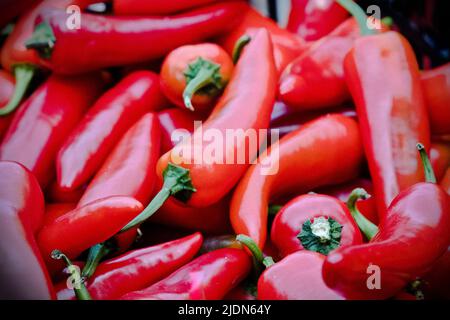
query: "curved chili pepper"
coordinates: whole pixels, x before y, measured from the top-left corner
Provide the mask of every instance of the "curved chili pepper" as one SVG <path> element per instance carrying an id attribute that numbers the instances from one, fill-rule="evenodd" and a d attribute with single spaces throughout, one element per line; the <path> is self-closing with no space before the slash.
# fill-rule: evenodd
<path id="1" fill-rule="evenodd" d="M 77 189 L 68 191 L 70 190 L 61 189 L 55 179 L 45 190 L 46 200 L 53 203 L 78 203 L 82 196 L 86 188 L 86 184 Z"/>
<path id="2" fill-rule="evenodd" d="M 15 84 L 13 76 L 4 70 L 0 70 L 0 109 L 4 107 L 8 102 L 12 96 L 14 91 Z M 12 120 L 13 116 L 14 115 L 10 114 L 5 116 L 0 116 L 0 141 L 7 130 Z"/>
<path id="3" fill-rule="evenodd" d="M 278 249 L 282 257 L 284 257 L 294 252 L 302 250 L 314 251 L 326 255 L 331 251 L 337 248 L 362 243 L 362 236 L 349 211 L 343 202 L 335 198 L 326 195 L 314 194 L 307 194 L 295 198 L 285 205 L 276 216 L 271 229 L 271 240 Z"/>
<path id="4" fill-rule="evenodd" d="M 52 204 L 47 204 L 45 208 L 45 214 L 44 225 L 47 225 L 51 223 L 61 216 L 71 211 L 76 208 L 76 203 L 50 203 Z"/>
<path id="5" fill-rule="evenodd" d="M 236 44 L 243 35 L 247 35 L 252 37 L 257 33 L 259 28 L 265 28 L 270 34 L 273 45 L 273 55 L 278 73 L 281 73 L 288 64 L 306 50 L 307 45 L 298 37 L 284 29 L 279 27 L 275 22 L 268 18 L 263 16 L 256 10 L 248 6 L 248 8 L 242 21 L 239 25 L 234 28 L 228 33 L 216 40 L 230 55 L 232 54 Z"/>
<path id="6" fill-rule="evenodd" d="M 210 43 L 188 45 L 179 47 L 168 54 L 163 63 L 161 69 L 161 86 L 163 91 L 172 103 L 182 108 L 187 108 L 194 112 L 194 105 L 196 110 L 205 111 L 212 107 L 217 97 L 229 81 L 233 71 L 233 62 L 227 52 L 218 45 Z"/>
<path id="7" fill-rule="evenodd" d="M 41 56 L 40 63 L 56 73 L 75 74 L 113 66 L 119 66 L 141 62 L 162 57 L 173 49 L 185 44 L 198 42 L 221 34 L 230 30 L 239 23 L 246 9 L 245 4 L 238 2 L 228 2 L 205 7 L 174 16 L 162 17 L 126 17 L 106 16 L 82 13 L 80 29 L 75 31 L 68 29 L 66 25 L 67 15 L 63 10 L 47 10 L 41 13 L 36 22 L 35 34 L 27 42 L 27 47 L 37 49 Z M 78 51 L 83 47 L 83 55 Z M 86 47 L 86 43 L 94 44 Z"/>
<path id="8" fill-rule="evenodd" d="M 323 267 L 323 274 L 326 284 L 348 298 L 357 299 L 371 299 L 388 298 L 394 295 L 409 283 L 424 275 L 447 250 L 450 242 L 450 203 L 448 195 L 437 184 L 423 145 L 417 144 L 424 165 L 427 182 L 421 182 L 414 185 L 401 192 L 392 202 L 378 228 L 366 221 L 356 219 L 360 228 L 370 239 L 370 243 L 337 249 L 328 256 Z M 373 273 L 374 265 L 377 271 L 378 281 L 373 281 L 373 289 L 369 284 L 368 274 Z M 372 229 L 368 234 L 367 227 Z"/>
<path id="9" fill-rule="evenodd" d="M 77 206 L 81 207 L 93 201 L 103 198 L 116 195 L 132 197 L 143 203 L 148 203 L 152 194 L 154 185 L 156 178 L 155 170 L 160 148 L 160 132 L 158 119 L 154 114 L 148 113 L 139 120 L 128 130 L 108 157 L 105 162 L 88 186 Z"/>
<path id="10" fill-rule="evenodd" d="M 202 235 L 198 232 L 192 235 L 179 239 L 154 246 L 131 251 L 124 254 L 101 263 L 92 277 L 87 281 L 86 286 L 93 299 L 98 300 L 107 300 L 116 299 L 127 293 L 145 288 L 163 279 L 190 261 L 197 253 L 202 243 Z M 75 298 L 73 290 L 68 289 L 66 283 L 64 282 L 56 285 L 57 296 L 59 300 L 71 300 Z"/>
<path id="11" fill-rule="evenodd" d="M 39 233 L 38 238 L 38 244 L 40 248 L 48 267 L 53 271 L 61 264 L 56 265 L 50 255 L 53 250 L 58 249 L 65 253 L 71 259 L 75 258 L 85 250 L 92 246 L 107 240 L 119 231 L 127 222 L 138 214 L 143 208 L 141 203 L 134 199 L 127 197 L 115 196 L 95 201 L 83 207 L 75 209 L 61 216 L 49 224 L 44 226 Z"/>
<path id="12" fill-rule="evenodd" d="M 56 76 L 51 77 L 42 85 L 24 102 L 16 113 L 6 133 L 0 146 L 0 159 L 15 161 L 22 164 L 35 174 L 35 175 L 43 188 L 53 179 L 54 162 L 58 151 L 61 147 L 65 138 L 72 130 L 83 116 L 86 110 L 98 96 L 103 86 L 103 81 L 98 77 L 91 75 L 67 78 Z"/>
<path id="13" fill-rule="evenodd" d="M 90 179 L 102 165 L 108 155 L 126 131 L 147 112 L 156 110 L 164 106 L 166 102 L 159 88 L 159 77 L 151 71 L 136 71 L 127 76 L 111 89 L 102 95 L 67 139 L 58 154 L 56 164 L 58 185 L 61 190 L 72 191 L 80 187 Z"/>
<path id="14" fill-rule="evenodd" d="M 236 233 L 250 236 L 261 249 L 264 245 L 266 237 L 267 219 L 269 200 L 273 200 L 276 196 L 307 192 L 319 187 L 341 183 L 356 177 L 363 159 L 363 154 L 358 125 L 354 120 L 341 115 L 327 115 L 309 123 L 284 137 L 278 143 L 273 145 L 268 151 L 259 157 L 258 162 L 249 169 L 236 188 L 231 202 L 230 217 L 232 225 Z M 263 171 L 271 168 L 275 174 L 264 176 Z M 336 160 L 346 158 L 341 162 Z"/>
<path id="15" fill-rule="evenodd" d="M 158 117 L 161 127 L 161 152 L 164 153 L 168 151 L 174 147 L 178 141 L 172 140 L 172 135 L 175 130 L 186 130 L 186 136 L 190 134 L 194 131 L 194 121 L 199 120 L 195 115 L 191 113 L 186 110 L 182 110 L 177 108 L 173 108 L 169 109 L 163 110 L 158 113 Z"/>
<path id="16" fill-rule="evenodd" d="M 325 260 L 325 256 L 316 252 L 306 251 L 300 251 L 289 255 L 279 262 L 269 267 L 263 272 L 258 281 L 257 294 L 258 300 L 342 300 L 343 298 L 338 293 L 327 287 L 322 278 L 321 270 Z"/>
<path id="17" fill-rule="evenodd" d="M 308 42 L 318 40 L 332 31 L 342 22 L 348 17 L 348 12 L 333 0 L 293 0 L 291 3 L 291 9 L 288 20 L 287 29 L 295 33 Z"/>
<path id="18" fill-rule="evenodd" d="M 441 181 L 444 176 L 446 171 L 450 166 L 450 144 L 440 143 L 436 142 L 432 142 L 430 150 L 430 160 L 434 171 L 436 176 L 437 181 Z"/>
<path id="19" fill-rule="evenodd" d="M 367 179 L 360 178 L 345 184 L 323 188 L 319 188 L 316 192 L 325 194 L 336 198 L 344 202 L 348 200 L 352 192 L 356 188 L 362 188 L 367 191 L 368 194 L 373 194 L 373 185 L 371 181 Z M 377 225 L 379 224 L 377 210 L 374 195 L 366 199 L 360 199 L 356 204 L 357 209 L 369 220 L 373 223 Z"/>
<path id="20" fill-rule="evenodd" d="M 193 8 L 211 4 L 219 1 L 215 0 L 170 0 L 172 1 L 156 0 L 149 1 L 145 0 L 113 0 L 113 11 L 115 15 L 125 15 L 129 16 L 144 15 L 163 15 L 176 13 L 182 11 L 188 10 Z"/>
<path id="21" fill-rule="evenodd" d="M 0 250 L 2 254 L 2 262 L 0 266 L 0 282 L 2 286 L 0 293 L 1 299 L 51 299 L 55 297 L 52 284 L 34 238 L 43 221 L 44 215 L 44 199 L 38 182 L 30 172 L 20 164 L 6 161 L 0 161 L 0 218 Z"/>
<path id="22" fill-rule="evenodd" d="M 450 103 L 450 63 L 446 64 L 434 69 L 425 71 L 421 74 L 421 81 L 429 116 L 430 126 L 431 131 L 436 134 L 450 134 L 450 112 L 448 107 Z"/>
<path id="23" fill-rule="evenodd" d="M 221 299 L 234 287 L 247 276 L 251 268 L 251 259 L 242 249 L 224 248 L 207 253 L 197 258 L 176 271 L 166 278 L 143 290 L 128 293 L 120 298 L 124 300 L 213 300 Z"/>

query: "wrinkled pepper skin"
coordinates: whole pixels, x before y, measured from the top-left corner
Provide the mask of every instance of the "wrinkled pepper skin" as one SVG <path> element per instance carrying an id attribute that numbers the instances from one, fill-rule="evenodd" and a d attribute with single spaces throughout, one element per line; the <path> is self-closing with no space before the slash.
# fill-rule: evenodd
<path id="1" fill-rule="evenodd" d="M 379 232 L 366 244 L 337 249 L 328 255 L 323 267 L 323 274 L 326 284 L 348 298 L 353 299 L 383 299 L 392 297 L 410 282 L 424 275 L 442 255 L 446 252 L 450 242 L 450 217 L 449 196 L 438 186 L 431 183 L 418 183 L 400 193 L 393 201 L 379 227 Z M 380 288 L 369 290 L 368 285 L 368 277 L 375 272 L 368 272 L 370 265 L 379 266 Z"/>
<path id="2" fill-rule="evenodd" d="M 245 143 L 246 137 L 241 136 L 234 139 L 236 143 L 224 143 L 221 162 L 209 164 L 208 161 L 195 161 L 194 156 L 204 155 L 206 148 L 220 148 L 213 141 L 206 142 L 203 133 L 213 129 L 217 133 L 226 136 L 226 130 L 234 129 L 253 130 L 267 129 L 275 99 L 276 85 L 276 71 L 272 53 L 272 46 L 267 30 L 261 29 L 245 48 L 235 68 L 233 76 L 217 104 L 208 118 L 202 125 L 202 130 L 196 130 L 189 139 L 186 139 L 161 157 L 157 165 L 157 174 L 162 179 L 162 174 L 170 162 L 188 169 L 195 191 L 187 202 L 190 207 L 205 207 L 217 202 L 227 194 L 235 185 L 245 172 L 249 165 L 249 160 L 242 163 L 236 163 L 236 155 L 243 154 L 250 159 L 256 156 L 255 152 Z M 226 157 L 230 154 L 234 154 L 234 164 L 227 164 Z M 181 152 L 184 148 L 194 151 L 189 155 Z M 201 151 L 196 147 L 201 144 Z M 262 143 L 259 138 L 258 144 Z"/>
<path id="3" fill-rule="evenodd" d="M 136 71 L 124 78 L 115 86 L 102 95 L 90 109 L 86 115 L 67 139 L 59 151 L 56 162 L 57 180 L 59 188 L 64 191 L 72 191 L 80 187 L 90 179 L 100 168 L 109 154 L 128 129 L 146 113 L 163 107 L 166 102 L 159 88 L 159 76 L 149 71 Z"/>
<path id="4" fill-rule="evenodd" d="M 198 232 L 192 235 L 179 239 L 154 246 L 135 250 L 126 253 L 122 255 L 100 263 L 92 277 L 87 282 L 86 286 L 93 299 L 98 300 L 109 300 L 116 299 L 127 293 L 145 288 L 163 279 L 190 261 L 196 254 L 200 248 L 202 243 L 202 235 Z M 56 286 L 58 300 L 74 300 L 75 296 L 73 290 L 67 288 L 66 282 L 62 282 Z"/>
<path id="5" fill-rule="evenodd" d="M 344 298 L 331 289 L 327 287 L 322 278 L 321 269 L 326 257 L 316 252 L 306 251 L 301 251 L 289 255 L 279 262 L 265 270 L 258 280 L 257 291 L 258 300 L 341 300 Z"/>
<path id="6" fill-rule="evenodd" d="M 208 5 L 219 1 L 215 0 L 173 0 L 169 1 L 159 0 L 154 0 L 150 1 L 144 0 L 114 0 L 112 4 L 113 4 L 113 10 L 114 14 L 119 15 L 135 16 L 138 15 L 160 15 L 173 14 L 182 11 L 188 10 L 197 7 Z"/>
<path id="7" fill-rule="evenodd" d="M 143 204 L 148 203 L 152 194 L 156 177 L 155 168 L 159 156 L 160 144 L 160 132 L 159 123 L 156 115 L 152 113 L 147 113 L 128 130 L 111 153 L 88 186 L 77 206 L 81 207 L 93 201 L 111 196 L 126 196 L 135 198 Z"/>
<path id="8" fill-rule="evenodd" d="M 46 67 L 59 74 L 76 74 L 113 66 L 120 66 L 143 62 L 162 57 L 175 48 L 185 44 L 194 43 L 222 34 L 230 30 L 239 23 L 246 9 L 245 4 L 238 2 L 227 2 L 213 5 L 194 10 L 174 16 L 152 17 L 106 16 L 85 13 L 81 13 L 81 29 L 74 31 L 67 28 L 66 24 L 67 16 L 65 10 L 53 9 L 48 9 L 41 13 L 36 20 L 36 26 L 45 21 L 52 29 L 56 40 L 49 58 L 40 58 L 40 65 Z M 87 42 L 95 45 L 86 46 Z M 79 54 L 82 47 L 83 54 Z"/>
<path id="9" fill-rule="evenodd" d="M 14 90 L 15 83 L 14 78 L 11 74 L 3 70 L 0 70 L 0 109 L 4 107 L 8 102 L 13 94 Z M 7 130 L 13 118 L 13 114 L 8 114 L 10 115 L 0 117 L 0 143 L 3 136 Z"/>
<path id="10" fill-rule="evenodd" d="M 356 40 L 354 46 L 346 57 L 344 65 L 346 80 L 355 103 L 358 115 L 363 143 L 373 183 L 380 222 L 392 200 L 403 190 L 415 184 L 424 180 L 424 173 L 419 154 L 416 151 L 416 144 L 420 142 L 429 150 L 430 138 L 428 118 L 421 87 L 419 71 L 414 53 L 406 39 L 396 32 L 391 31 L 386 33 L 362 37 Z"/>
<path id="11" fill-rule="evenodd" d="M 306 41 L 313 41 L 318 40 L 332 31 L 342 22 L 348 17 L 348 12 L 334 0 L 291 0 L 291 9 L 288 20 L 287 29 L 296 34 Z"/>
<path id="12" fill-rule="evenodd" d="M 129 221 L 136 216 L 142 211 L 143 207 L 139 201 L 128 197 L 115 196 L 95 201 L 83 207 L 75 209 L 59 217 L 51 223 L 44 226 L 39 233 L 37 240 L 42 254 L 49 268 L 52 272 L 56 271 L 58 267 L 62 266 L 62 262 L 53 260 L 50 255 L 53 250 L 57 249 L 63 252 L 71 259 L 77 258 L 79 254 L 92 246 L 107 240 L 113 236 Z"/>
<path id="13" fill-rule="evenodd" d="M 0 267 L 0 299 L 31 299 L 44 300 L 56 298 L 52 284 L 34 237 L 43 222 L 44 214 L 44 200 L 39 184 L 31 172 L 16 162 L 0 161 L 0 251 L 2 255 Z"/>
<path id="14" fill-rule="evenodd" d="M 67 136 L 83 117 L 86 110 L 99 95 L 104 82 L 97 76 L 89 75 L 67 78 L 53 75 L 32 94 L 17 110 L 0 146 L 0 159 L 19 162 L 29 169 L 37 178 L 43 188 L 49 183 L 54 176 L 54 165 L 57 154 Z"/>
<path id="15" fill-rule="evenodd" d="M 266 238 L 268 203 L 278 196 L 304 193 L 323 186 L 337 184 L 356 178 L 363 160 L 363 153 L 359 129 L 356 120 L 337 114 L 322 117 L 285 136 L 258 158 L 257 164 L 251 166 L 236 188 L 231 203 L 230 218 L 235 234 L 244 234 L 250 236 L 260 248 L 263 248 Z M 264 170 L 276 172 L 271 175 L 263 175 Z M 345 159 L 345 161 L 338 161 L 338 159 Z"/>
<path id="16" fill-rule="evenodd" d="M 262 15 L 256 10 L 250 7 L 249 6 L 241 23 L 232 30 L 232 31 L 217 39 L 217 43 L 219 44 L 231 55 L 234 47 L 239 38 L 244 35 L 254 36 L 260 28 L 265 28 L 270 34 L 273 45 L 273 54 L 278 74 L 280 74 L 288 64 L 306 50 L 308 45 L 298 37 L 284 29 L 279 27 L 274 21 Z"/>
<path id="17" fill-rule="evenodd" d="M 176 271 L 166 278 L 143 290 L 128 293 L 120 298 L 124 300 L 217 300 L 221 299 L 242 280 L 247 276 L 251 269 L 251 259 L 245 251 L 240 249 L 224 248 L 207 253 L 197 258 Z"/>
<path id="18" fill-rule="evenodd" d="M 421 81 L 427 107 L 430 123 L 430 129 L 435 134 L 450 134 L 450 112 L 449 108 L 450 102 L 450 63 L 446 64 L 434 69 L 425 71 L 421 74 Z"/>
<path id="19" fill-rule="evenodd" d="M 438 181 L 442 180 L 444 176 L 446 171 L 450 166 L 450 143 L 431 142 L 431 147 L 429 152 L 431 164 L 437 180 Z"/>
<path id="20" fill-rule="evenodd" d="M 271 230 L 271 240 L 280 252 L 281 258 L 300 250 L 309 250 L 304 248 L 298 236 L 302 229 L 303 224 L 308 220 L 312 221 L 316 218 L 323 217 L 331 218 L 339 223 L 342 227 L 339 243 L 339 247 L 355 245 L 363 243 L 361 233 L 358 228 L 344 202 L 330 196 L 317 194 L 306 194 L 293 199 L 284 206 L 276 216 L 273 222 Z"/>

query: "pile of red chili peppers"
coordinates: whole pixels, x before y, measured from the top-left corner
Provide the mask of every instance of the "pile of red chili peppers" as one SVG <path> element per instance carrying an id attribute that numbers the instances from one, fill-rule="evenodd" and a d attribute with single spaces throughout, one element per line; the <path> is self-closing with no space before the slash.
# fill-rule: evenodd
<path id="1" fill-rule="evenodd" d="M 245 0 L 111 0 L 105 13 L 92 11 L 93 0 L 27 0 L 5 2 L 0 10 L 1 46 L 0 107 L 0 299 L 162 300 L 239 300 L 450 299 L 450 62 L 432 69 L 420 70 L 411 45 L 390 20 L 370 17 L 352 0 L 293 0 L 286 29 L 261 14 Z M 228 143 L 228 131 L 242 132 Z"/>

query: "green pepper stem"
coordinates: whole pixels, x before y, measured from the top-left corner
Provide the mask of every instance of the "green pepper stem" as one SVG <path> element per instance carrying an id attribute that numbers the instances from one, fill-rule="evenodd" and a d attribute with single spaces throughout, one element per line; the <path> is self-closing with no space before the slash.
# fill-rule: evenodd
<path id="1" fill-rule="evenodd" d="M 252 254 L 254 266 L 257 275 L 261 274 L 262 272 L 262 265 L 266 267 L 267 268 L 274 264 L 272 257 L 267 256 L 266 258 L 263 253 L 256 243 L 255 243 L 253 239 L 248 236 L 241 234 L 240 234 L 236 236 L 236 240 L 240 242 L 249 249 Z"/>
<path id="2" fill-rule="evenodd" d="M 185 105 L 189 110 L 194 111 L 194 108 L 192 104 L 192 98 L 195 93 L 209 85 L 217 83 L 214 79 L 214 75 L 218 72 L 218 69 L 212 68 L 202 67 L 195 77 L 196 78 L 191 79 L 185 88 L 183 95 L 183 100 Z"/>
<path id="3" fill-rule="evenodd" d="M 352 216 L 359 228 L 369 241 L 379 232 L 378 227 L 361 214 L 361 212 L 357 209 L 356 204 L 357 200 L 362 199 L 364 200 L 369 198 L 371 196 L 362 188 L 357 188 L 352 191 L 347 201 L 347 206 Z"/>
<path id="4" fill-rule="evenodd" d="M 53 30 L 50 25 L 46 22 L 42 22 L 36 26 L 31 38 L 24 42 L 27 49 L 32 49 L 36 50 L 41 57 L 45 59 L 49 59 L 51 57 L 52 51 L 56 42 L 56 39 Z"/>
<path id="5" fill-rule="evenodd" d="M 238 61 L 240 57 L 245 46 L 248 45 L 251 40 L 251 37 L 247 35 L 242 35 L 237 41 L 233 49 L 232 54 L 232 59 L 234 64 L 236 64 Z"/>
<path id="6" fill-rule="evenodd" d="M 433 169 L 429 158 L 425 149 L 424 145 L 420 143 L 417 143 L 417 149 L 419 152 L 424 169 L 425 176 L 426 182 L 435 183 L 436 185 L 437 181 L 437 180 Z"/>
<path id="7" fill-rule="evenodd" d="M 279 211 L 280 211 L 283 206 L 279 205 L 270 205 L 268 209 L 268 214 L 269 216 L 273 216 L 277 215 Z"/>
<path id="8" fill-rule="evenodd" d="M 93 275 L 99 264 L 101 260 L 111 252 L 112 252 L 111 248 L 107 246 L 106 242 L 92 246 L 89 251 L 87 260 L 81 274 L 83 278 L 89 278 Z"/>
<path id="9" fill-rule="evenodd" d="M 0 116 L 5 116 L 13 112 L 20 104 L 24 96 L 25 95 L 33 77 L 35 75 L 36 67 L 29 64 L 19 64 L 14 67 L 14 71 L 16 82 L 14 92 L 11 98 L 6 106 L 0 109 Z"/>
<path id="10" fill-rule="evenodd" d="M 79 269 L 74 266 L 68 257 L 59 250 L 53 250 L 51 254 L 51 257 L 56 260 L 64 260 L 66 264 L 71 275 L 76 281 L 77 282 L 73 289 L 78 300 L 92 300 L 92 299 L 86 287 L 83 279 L 79 273 Z"/>
<path id="11" fill-rule="evenodd" d="M 366 14 L 358 4 L 357 4 L 352 0 L 335 0 L 344 8 L 355 18 L 358 23 L 360 30 L 360 31 L 363 36 L 368 35 L 376 34 L 376 31 L 371 29 L 367 26 L 367 18 L 368 18 Z"/>

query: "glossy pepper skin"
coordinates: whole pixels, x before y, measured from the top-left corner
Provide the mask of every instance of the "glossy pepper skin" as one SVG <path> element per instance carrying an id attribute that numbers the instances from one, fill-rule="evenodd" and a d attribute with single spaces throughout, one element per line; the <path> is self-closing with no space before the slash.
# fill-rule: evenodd
<path id="1" fill-rule="evenodd" d="M 233 76 L 217 104 L 208 118 L 202 125 L 202 130 L 196 130 L 189 139 L 182 142 L 161 157 L 157 165 L 157 175 L 162 178 L 162 173 L 167 167 L 170 162 L 188 169 L 195 191 L 187 202 L 190 207 L 205 207 L 217 202 L 231 190 L 241 177 L 249 165 L 247 160 L 242 164 L 227 164 L 226 156 L 232 152 L 235 156 L 245 151 L 245 156 L 251 159 L 255 150 L 251 150 L 247 143 L 241 143 L 245 137 L 237 137 L 238 143 L 224 143 L 222 163 L 208 164 L 207 160 L 198 164 L 194 163 L 194 151 L 189 155 L 178 152 L 184 148 L 193 150 L 193 145 L 199 143 L 204 140 L 203 133 L 211 129 L 225 136 L 225 131 L 231 129 L 256 130 L 268 128 L 271 113 L 275 98 L 276 82 L 276 71 L 273 58 L 271 41 L 268 32 L 261 29 L 244 50 L 236 66 Z M 202 142 L 201 150 L 195 150 L 195 156 L 203 155 L 206 148 L 214 146 L 213 141 L 209 143 Z"/>
<path id="2" fill-rule="evenodd" d="M 160 132 L 159 123 L 156 115 L 152 113 L 147 113 L 128 130 L 108 157 L 103 165 L 96 174 L 84 193 L 77 206 L 81 207 L 96 200 L 116 195 L 132 197 L 144 204 L 149 202 L 153 189 L 156 178 L 155 170 L 160 148 Z"/>
<path id="3" fill-rule="evenodd" d="M 433 264 L 448 248 L 450 241 L 450 216 L 449 197 L 440 187 L 432 183 L 418 183 L 401 192 L 393 201 L 379 226 L 379 230 L 369 243 L 338 249 L 328 255 L 323 267 L 323 276 L 327 285 L 336 290 L 346 297 L 352 299 L 382 299 L 392 297 L 410 282 L 423 275 L 431 268 Z M 368 289 L 368 269 L 371 264 L 380 267 L 380 289 L 374 290 Z"/>
<path id="4" fill-rule="evenodd" d="M 115 196 L 95 201 L 83 207 L 75 209 L 61 216 L 49 224 L 45 225 L 41 230 L 38 235 L 37 241 L 47 266 L 53 271 L 61 264 L 51 259 L 50 254 L 54 249 L 58 249 L 66 254 L 70 259 L 74 259 L 85 250 L 92 246 L 107 240 L 118 232 L 127 222 L 138 214 L 143 208 L 142 204 L 138 201 L 129 197 Z"/>
<path id="5" fill-rule="evenodd" d="M 189 45 L 178 47 L 167 55 L 161 67 L 161 88 L 170 101 L 179 107 L 204 112 L 212 108 L 218 95 L 230 80 L 234 68 L 232 59 L 224 49 L 217 45 L 212 43 L 201 43 L 203 44 Z"/>
<path id="6" fill-rule="evenodd" d="M 446 64 L 434 69 L 425 71 L 421 74 L 421 81 L 427 107 L 430 123 L 430 129 L 435 134 L 450 134 L 450 112 L 449 108 L 450 100 L 450 63 Z"/>
<path id="7" fill-rule="evenodd" d="M 30 171 L 18 163 L 5 161 L 0 161 L 0 218 L 0 250 L 2 254 L 2 262 L 0 266 L 0 298 L 5 299 L 35 299 L 42 300 L 55 298 L 53 287 L 38 248 L 34 237 L 41 226 L 44 216 L 44 200 L 39 184 Z"/>
<path id="8" fill-rule="evenodd" d="M 247 276 L 251 268 L 251 259 L 245 251 L 240 249 L 224 248 L 207 253 L 197 258 L 176 271 L 166 278 L 141 291 L 130 292 L 120 298 L 124 300 L 216 300 L 221 299 L 234 287 Z"/>
<path id="9" fill-rule="evenodd" d="M 0 159 L 19 162 L 29 169 L 37 178 L 43 188 L 53 179 L 53 173 L 56 156 L 66 137 L 79 122 L 87 109 L 99 95 L 103 85 L 103 81 L 95 75 L 86 75 L 68 78 L 53 75 L 32 94 L 17 110 L 0 146 Z"/>
<path id="10" fill-rule="evenodd" d="M 149 1 L 143 0 L 113 0 L 113 10 L 114 14 L 119 15 L 135 16 L 136 15 L 161 15 L 172 14 L 190 9 L 197 7 L 208 5 L 219 1 L 215 0 L 170 0 L 172 1 L 156 0 Z"/>
<path id="11" fill-rule="evenodd" d="M 287 256 L 282 260 L 266 269 L 260 277 L 258 281 L 257 290 L 257 296 L 258 300 L 342 300 L 343 298 L 338 293 L 327 287 L 322 278 L 321 270 L 325 259 L 325 256 L 315 252 L 307 251 L 300 251 Z"/>
<path id="12" fill-rule="evenodd" d="M 87 281 L 86 286 L 93 299 L 98 300 L 107 300 L 116 299 L 129 292 L 143 289 L 163 279 L 190 261 L 196 254 L 200 248 L 203 239 L 201 234 L 198 232 L 189 236 L 154 246 L 131 251 L 119 256 L 100 263 L 92 277 Z M 65 281 L 56 285 L 57 295 L 59 300 L 72 300 L 76 298 L 72 290 L 68 289 Z"/>
<path id="13" fill-rule="evenodd" d="M 291 9 L 288 20 L 287 29 L 296 34 L 306 41 L 313 41 L 318 40 L 332 31 L 342 22 L 348 17 L 348 12 L 333 0 L 291 0 Z"/>
<path id="14" fill-rule="evenodd" d="M 183 110 L 176 108 L 172 108 L 170 109 L 166 109 L 158 112 L 158 117 L 161 129 L 161 152 L 164 153 L 168 151 L 174 147 L 176 143 L 181 141 L 181 137 L 173 137 L 178 139 L 176 140 L 172 140 L 172 135 L 175 130 L 183 130 L 186 136 L 190 135 L 194 130 L 194 121 L 202 119 L 187 110 Z"/>
<path id="15" fill-rule="evenodd" d="M 245 35 L 254 36 L 260 28 L 265 28 L 270 34 L 273 45 L 273 53 L 277 70 L 280 74 L 287 65 L 305 50 L 307 46 L 300 38 L 280 27 L 272 20 L 263 16 L 256 10 L 248 6 L 248 8 L 242 21 L 239 25 L 235 27 L 232 31 L 217 39 L 217 43 L 220 45 L 231 55 L 236 43 L 241 36 Z"/>
<path id="16" fill-rule="evenodd" d="M 51 223 L 61 216 L 71 211 L 76 208 L 76 203 L 49 203 L 51 204 L 46 204 L 45 209 L 44 225 L 47 225 Z"/>
<path id="17" fill-rule="evenodd" d="M 294 252 L 302 250 L 307 250 L 319 252 L 323 254 L 328 254 L 329 250 L 335 248 L 354 245 L 362 243 L 362 237 L 360 232 L 344 202 L 330 196 L 317 194 L 306 194 L 295 198 L 285 205 L 276 216 L 273 222 L 271 230 L 271 239 L 273 243 L 279 251 L 281 256 L 284 257 Z M 317 225 L 325 219 L 330 227 L 328 234 L 329 240 L 322 239 L 320 234 L 315 234 L 313 227 L 315 223 Z M 308 228 L 305 222 L 310 222 L 309 228 L 313 230 L 309 235 L 301 238 L 301 234 L 307 233 L 306 228 Z M 339 224 L 338 228 L 332 229 L 332 224 L 331 219 Z M 317 248 L 313 248 L 311 242 L 306 242 L 312 238 L 315 239 L 314 244 Z M 317 251 L 318 246 L 324 252 Z M 319 245 L 326 244 L 326 248 Z"/>
<path id="18" fill-rule="evenodd" d="M 378 214 L 381 222 L 391 201 L 403 190 L 416 183 L 424 180 L 424 174 L 419 155 L 415 150 L 415 145 L 419 141 L 429 150 L 430 138 L 428 120 L 421 87 L 419 71 L 414 53 L 406 40 L 399 34 L 395 32 L 386 33 L 362 37 L 356 40 L 344 63 L 346 81 L 356 105 L 363 143 L 374 187 L 374 193 L 377 203 Z"/>
<path id="19" fill-rule="evenodd" d="M 441 181 L 444 176 L 446 171 L 450 166 L 450 144 L 446 143 L 434 142 L 434 140 L 431 144 L 430 152 L 429 150 L 431 164 L 436 177 L 437 181 Z"/>
<path id="20" fill-rule="evenodd" d="M 66 191 L 72 191 L 80 187 L 85 183 L 98 171 L 113 148 L 129 128 L 146 113 L 163 107 L 166 103 L 159 87 L 159 78 L 155 73 L 148 71 L 136 71 L 124 78 L 115 86 L 102 95 L 90 109 L 75 129 L 65 141 L 58 154 L 56 162 L 57 180 L 59 188 Z"/>
<path id="21" fill-rule="evenodd" d="M 281 76 L 279 86 L 279 98 L 290 107 L 303 110 L 317 109 L 337 106 L 347 101 L 350 97 L 346 84 L 344 75 L 343 62 L 346 55 L 351 48 L 354 42 L 360 35 L 358 25 L 354 18 L 349 18 L 341 24 L 330 34 L 314 44 L 285 68 Z"/>
<path id="22" fill-rule="evenodd" d="M 251 166 L 234 191 L 230 211 L 230 219 L 235 233 L 247 235 L 255 241 L 259 248 L 263 248 L 266 239 L 267 217 L 269 202 L 282 195 L 304 193 L 319 187 L 341 183 L 355 178 L 358 174 L 363 158 L 363 153 L 358 125 L 355 120 L 336 114 L 322 117 L 285 136 L 259 157 L 257 164 Z M 275 173 L 270 175 L 263 174 L 264 171 Z M 335 160 L 346 158 L 344 163 Z M 328 148 L 323 148 L 324 144 Z"/>
<path id="23" fill-rule="evenodd" d="M 0 70 L 0 109 L 6 105 L 10 99 L 13 94 L 15 82 L 14 81 L 14 77 L 10 74 L 4 70 Z M 13 114 L 8 115 L 0 117 L 0 141 L 7 130 L 13 118 Z"/>
<path id="24" fill-rule="evenodd" d="M 40 64 L 59 74 L 75 74 L 112 66 L 121 66 L 161 58 L 173 49 L 185 44 L 198 42 L 219 35 L 232 29 L 240 20 L 246 8 L 241 2 L 228 2 L 213 5 L 194 10 L 174 16 L 158 17 L 133 17 L 105 16 L 83 13 L 81 15 L 82 24 L 80 29 L 74 32 L 66 27 L 67 15 L 64 10 L 54 9 L 43 11 L 36 21 L 36 26 L 42 23 L 51 28 L 54 38 L 50 47 L 42 48 L 42 40 L 30 41 L 28 47 L 39 48 L 41 55 Z M 79 54 L 79 49 L 83 47 L 83 54 Z M 49 48 L 51 52 L 42 54 L 43 50 L 47 52 Z M 94 44 L 86 46 L 86 42 Z M 47 39 L 43 44 L 49 43 Z"/>

